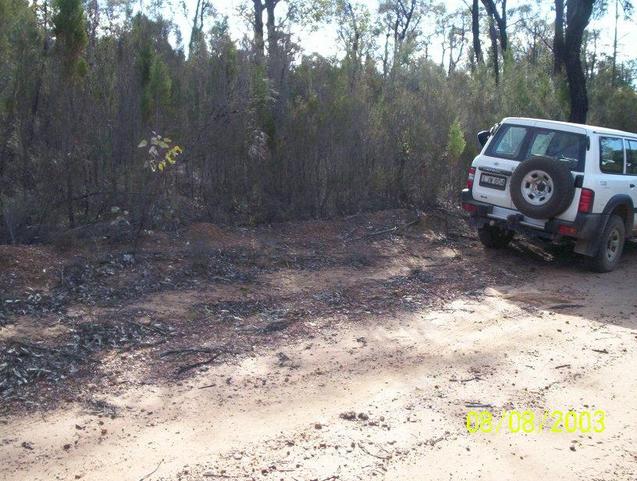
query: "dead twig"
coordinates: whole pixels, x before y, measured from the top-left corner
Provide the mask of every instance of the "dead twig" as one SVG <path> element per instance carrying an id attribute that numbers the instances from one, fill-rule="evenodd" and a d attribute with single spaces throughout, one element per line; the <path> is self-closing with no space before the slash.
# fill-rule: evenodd
<path id="1" fill-rule="evenodd" d="M 420 222 L 420 216 L 414 220 L 400 226 L 396 226 L 368 233 L 360 237 L 351 239 L 355 241 L 362 240 L 381 235 L 391 233 L 397 233 L 401 232 L 405 230 L 409 227 L 414 225 Z"/>
<path id="2" fill-rule="evenodd" d="M 164 458 L 162 458 L 154 470 L 148 474 L 143 476 L 139 481 L 143 481 L 153 475 L 159 468 L 164 461 Z"/>
<path id="3" fill-rule="evenodd" d="M 554 370 L 555 369 L 559 369 L 569 367 L 571 367 L 571 364 L 562 364 L 564 365 L 555 366 Z"/>
<path id="4" fill-rule="evenodd" d="M 493 408 L 493 405 L 476 402 L 467 402 L 466 404 L 465 402 L 465 407 L 472 408 Z"/>
<path id="5" fill-rule="evenodd" d="M 210 349 L 204 348 L 187 348 L 185 349 L 171 350 L 161 353 L 159 357 L 164 357 L 181 354 L 207 353 L 214 352 Z"/>
<path id="6" fill-rule="evenodd" d="M 573 304 L 566 303 L 562 304 L 558 304 L 550 306 L 549 307 L 548 309 L 557 310 L 575 308 L 581 308 L 585 307 L 584 305 L 580 304 Z"/>
<path id="7" fill-rule="evenodd" d="M 432 447 L 434 446 L 445 439 L 444 437 L 437 437 L 439 438 L 434 438 L 426 441 L 425 443 Z"/>
<path id="8" fill-rule="evenodd" d="M 223 354 L 223 352 L 217 352 L 211 357 L 203 361 L 181 367 L 177 370 L 177 374 L 182 374 L 188 371 L 205 365 L 210 364 Z"/>
<path id="9" fill-rule="evenodd" d="M 359 442 L 358 445 L 361 450 L 365 453 L 369 455 L 378 459 L 384 460 L 388 460 L 392 458 L 391 454 L 388 456 L 384 456 L 370 452 L 367 448 L 365 448 L 363 444 Z"/>
<path id="10" fill-rule="evenodd" d="M 372 237 L 377 236 L 388 233 L 390 233 L 398 231 L 399 227 L 400 226 L 394 226 L 394 227 L 373 232 L 367 234 L 357 239 L 358 240 Z"/>
<path id="11" fill-rule="evenodd" d="M 355 227 L 343 235 L 342 238 L 343 241 L 348 241 L 351 237 L 359 228 L 359 226 L 357 226 Z"/>

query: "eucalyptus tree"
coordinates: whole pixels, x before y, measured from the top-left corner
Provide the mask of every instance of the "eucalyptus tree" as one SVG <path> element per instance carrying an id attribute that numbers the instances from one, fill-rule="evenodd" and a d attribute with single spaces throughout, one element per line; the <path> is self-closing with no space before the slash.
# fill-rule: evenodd
<path id="1" fill-rule="evenodd" d="M 334 18 L 336 23 L 339 42 L 345 52 L 345 61 L 346 66 L 349 70 L 349 78 L 350 89 L 354 89 L 357 84 L 362 63 L 365 57 L 373 55 L 373 49 L 375 45 L 375 39 L 372 16 L 368 7 L 364 4 L 348 0 L 335 0 L 332 5 Z"/>
<path id="2" fill-rule="evenodd" d="M 397 69 L 408 61 L 418 46 L 418 40 L 421 33 L 421 24 L 429 11 L 430 3 L 423 0 L 381 0 L 378 11 L 385 33 L 385 41 L 383 59 L 383 73 L 386 77 L 389 73 L 393 77 Z"/>

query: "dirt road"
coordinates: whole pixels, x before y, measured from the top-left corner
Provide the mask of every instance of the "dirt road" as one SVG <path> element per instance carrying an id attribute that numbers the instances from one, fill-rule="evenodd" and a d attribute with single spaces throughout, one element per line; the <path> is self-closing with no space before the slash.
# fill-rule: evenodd
<path id="1" fill-rule="evenodd" d="M 0 419 L 0 478 L 7 480 L 189 480 L 193 479 L 282 480 L 541 480 L 634 480 L 637 470 L 637 251 L 629 246 L 623 266 L 613 274 L 590 274 L 579 264 L 568 261 L 548 262 L 509 252 L 499 256 L 472 245 L 448 254 L 464 265 L 504 262 L 508 269 L 522 262 L 531 280 L 517 279 L 514 286 L 495 283 L 467 290 L 432 307 L 424 306 L 384 313 L 381 302 L 352 322 L 323 322 L 319 317 L 308 320 L 308 334 L 279 339 L 275 345 L 256 345 L 248 354 L 205 367 L 173 384 L 144 379 L 136 383 L 127 382 L 134 373 L 121 370 L 118 385 L 105 392 L 97 382 L 90 386 L 116 413 L 89 411 L 84 404 L 71 400 L 52 410 L 10 414 Z M 465 422 L 468 410 L 493 411 L 605 410 L 606 430 L 600 433 L 554 433 L 546 426 L 540 433 L 468 433 Z M 333 267 L 305 273 L 281 272 L 268 278 L 269 286 L 300 297 L 317 289 L 359 283 L 364 279 L 391 278 L 401 271 L 405 258 L 373 269 L 351 272 Z M 189 292 L 176 295 L 154 294 L 139 302 L 147 308 L 162 302 L 166 310 L 201 293 Z M 207 295 L 228 295 L 227 286 Z M 432 261 L 410 260 L 425 269 Z M 445 257 L 443 245 L 434 258 Z"/>

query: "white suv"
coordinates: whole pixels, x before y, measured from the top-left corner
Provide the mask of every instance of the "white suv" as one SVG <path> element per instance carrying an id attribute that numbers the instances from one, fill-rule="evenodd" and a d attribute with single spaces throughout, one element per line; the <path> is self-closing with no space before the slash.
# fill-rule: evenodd
<path id="1" fill-rule="evenodd" d="M 483 148 L 472 164 L 466 188 L 462 193 L 463 208 L 470 213 L 470 223 L 478 229 L 480 239 L 487 248 L 500 248 L 506 246 L 517 232 L 555 242 L 570 239 L 575 241 L 575 252 L 591 257 L 593 270 L 606 273 L 617 266 L 623 250 L 625 239 L 634 235 L 637 195 L 637 134 L 586 125 L 526 118 L 506 118 L 489 131 L 479 132 L 478 138 Z"/>

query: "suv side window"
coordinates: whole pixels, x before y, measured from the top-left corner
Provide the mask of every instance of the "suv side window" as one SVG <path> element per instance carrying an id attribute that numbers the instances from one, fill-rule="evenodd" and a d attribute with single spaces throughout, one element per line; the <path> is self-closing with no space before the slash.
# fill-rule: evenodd
<path id="1" fill-rule="evenodd" d="M 600 168 L 603 173 L 616 174 L 624 174 L 624 153 L 623 140 L 620 138 L 602 137 L 600 140 Z"/>
<path id="2" fill-rule="evenodd" d="M 637 175 L 637 140 L 626 140 L 626 173 L 630 175 Z"/>

